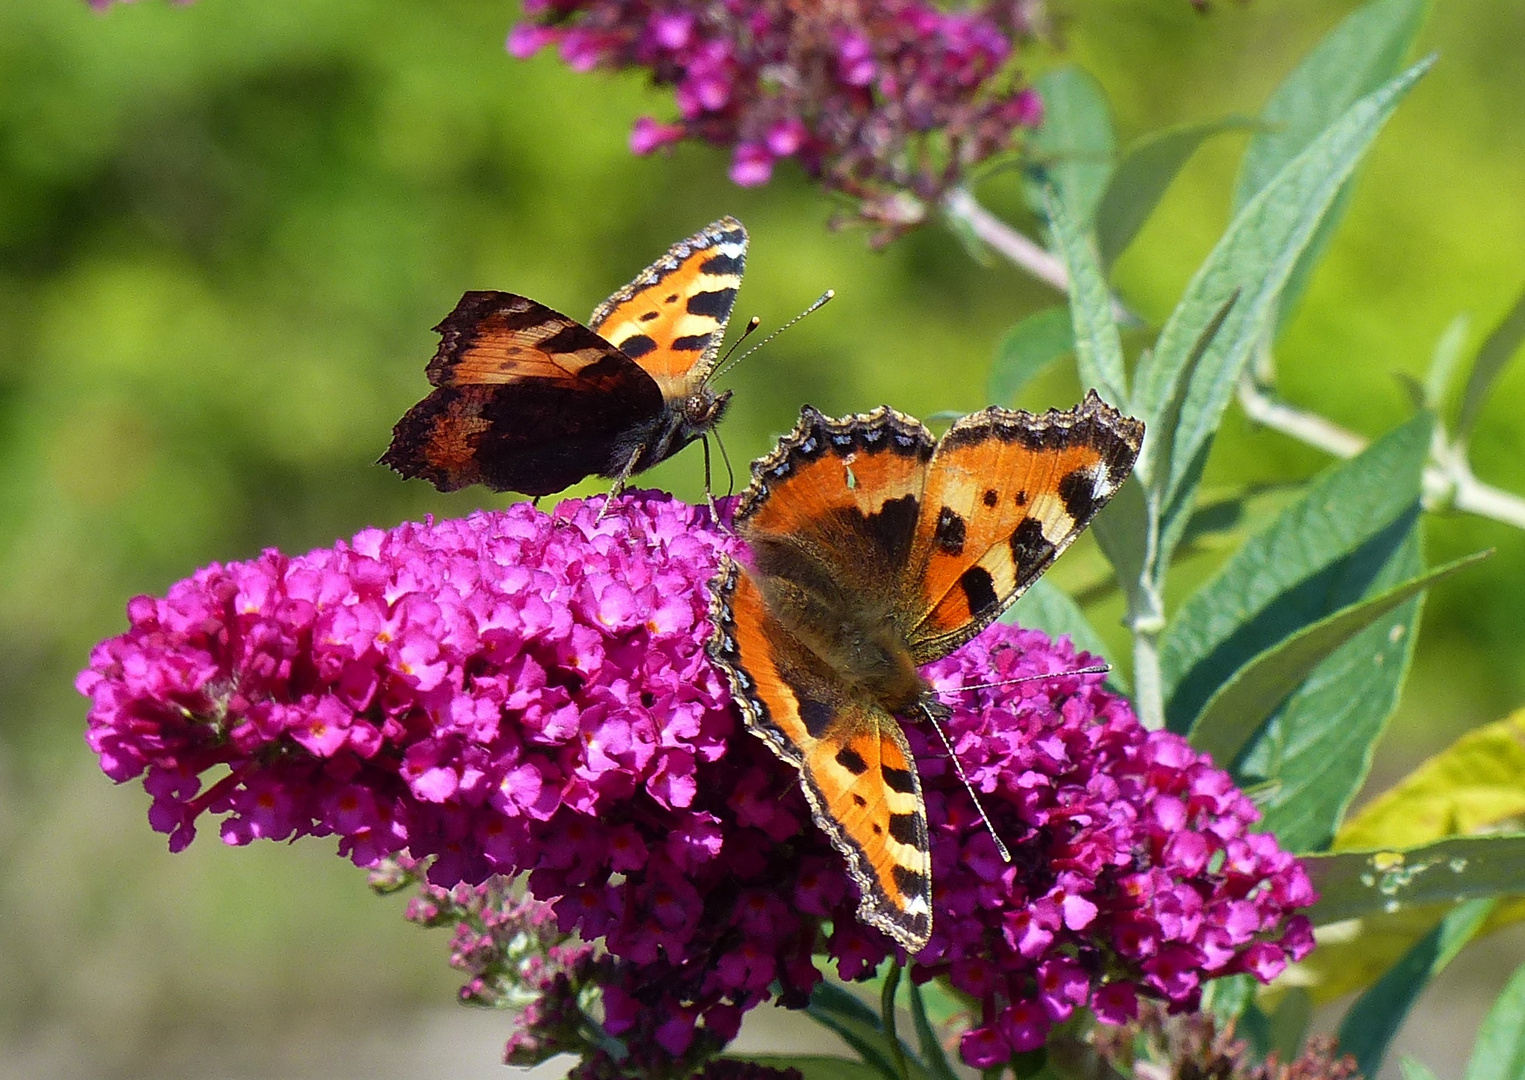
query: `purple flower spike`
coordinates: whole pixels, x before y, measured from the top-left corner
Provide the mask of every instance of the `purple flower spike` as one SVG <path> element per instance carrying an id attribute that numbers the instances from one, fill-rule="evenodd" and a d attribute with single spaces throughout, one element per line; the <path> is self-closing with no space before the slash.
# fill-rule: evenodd
<path id="1" fill-rule="evenodd" d="M 525 7 L 526 19 L 510 37 L 509 52 L 523 58 L 555 40 L 566 63 L 577 70 L 642 68 L 674 92 L 679 136 L 731 149 L 731 179 L 744 187 L 768 182 L 775 159 L 795 159 L 810 176 L 858 200 L 858 216 L 878 227 L 881 241 L 926 220 L 927 210 L 983 160 L 1013 148 L 1041 116 L 1041 104 L 1013 66 L 1017 44 L 1034 36 L 1030 1 L 978 3 L 956 11 L 925 0 L 846 0 L 828 5 L 776 0 L 737 0 L 708 4 L 655 4 L 625 0 L 552 0 Z M 630 143 L 638 154 L 654 145 L 644 119 Z"/>
<path id="2" fill-rule="evenodd" d="M 630 1069 L 701 1059 L 734 1035 L 741 1013 L 772 996 L 798 1006 L 821 977 L 811 959 L 822 940 L 843 979 L 865 978 L 897 948 L 854 916 L 857 902 L 840 857 L 812 821 L 795 774 L 744 728 L 722 678 L 706 657 L 708 586 L 722 554 L 742 554 L 705 511 L 654 493 L 630 493 L 598 520 L 602 500 L 564 500 L 550 516 L 525 504 L 454 520 L 368 530 L 327 550 L 207 567 L 160 598 L 138 597 L 128 605 L 129 631 L 97 646 L 76 685 L 91 699 L 88 742 L 113 780 L 144 779 L 152 825 L 183 849 L 204 812 L 220 816 L 225 843 L 333 834 L 342 853 L 368 867 L 397 852 L 429 861 L 428 881 L 446 891 L 519 874 L 561 932 L 602 940 L 610 960 L 598 969 L 607 1029 L 627 1046 Z M 1315 899 L 1304 869 L 1269 837 L 1249 833 L 1257 812 L 1226 776 L 1174 734 L 1144 731 L 1124 700 L 1103 690 L 1099 676 L 1058 675 L 1051 679 L 948 694 L 948 732 L 1014 862 L 1001 862 L 934 732 L 907 724 L 926 794 L 933 870 L 934 935 L 912 967 L 917 980 L 945 974 L 982 1004 L 961 1045 L 965 1060 L 980 1067 L 1035 1045 L 1079 1006 L 1123 1022 L 1149 997 L 1177 1010 L 1195 1007 L 1205 980 L 1244 971 L 1266 980 L 1312 947 L 1307 920 L 1292 913 Z M 999 624 L 923 673 L 940 688 L 1074 669 L 1095 660 L 1041 634 Z M 527 1061 L 561 1021 L 569 991 L 556 990 L 514 1054 Z M 469 971 L 487 944 L 463 937 L 455 949 Z"/>

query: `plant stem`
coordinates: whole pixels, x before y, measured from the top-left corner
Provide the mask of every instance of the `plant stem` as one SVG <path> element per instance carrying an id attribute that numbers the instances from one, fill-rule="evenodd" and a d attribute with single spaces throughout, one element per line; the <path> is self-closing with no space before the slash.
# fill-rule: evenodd
<path id="1" fill-rule="evenodd" d="M 886 975 L 881 995 L 881 1021 L 899 1077 L 903 1080 L 911 1080 L 902 1044 L 898 1036 L 897 1028 L 895 999 L 902 972 L 901 966 L 892 960 Z"/>
<path id="2" fill-rule="evenodd" d="M 1426 502 L 1432 508 L 1452 508 L 1525 529 L 1525 498 L 1478 480 L 1463 452 L 1453 445 L 1448 453 L 1436 455 L 1425 472 Z M 1032 276 L 1062 292 L 1068 292 L 1068 277 L 1062 262 L 1038 244 L 992 214 L 966 189 L 956 188 L 947 195 L 942 206 L 947 215 L 959 219 L 989 247 Z M 1240 381 L 1238 398 L 1246 414 L 1259 423 L 1339 458 L 1349 458 L 1366 448 L 1368 440 L 1319 415 L 1279 401 L 1251 376 Z M 1255 373 L 1266 374 L 1274 371 L 1268 349 Z M 1128 310 L 1114 298 L 1114 312 L 1125 318 Z"/>

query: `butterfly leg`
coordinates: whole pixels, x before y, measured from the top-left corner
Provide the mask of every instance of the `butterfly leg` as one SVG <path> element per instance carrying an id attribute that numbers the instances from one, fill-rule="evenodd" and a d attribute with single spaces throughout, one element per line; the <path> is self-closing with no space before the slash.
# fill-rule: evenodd
<path id="1" fill-rule="evenodd" d="M 612 484 L 604 504 L 595 519 L 595 525 L 600 523 L 612 504 L 613 499 L 621 495 L 634 469 L 636 464 L 646 449 L 645 443 L 636 447 L 629 459 Z"/>
<path id="2" fill-rule="evenodd" d="M 701 436 L 704 462 L 704 483 L 705 495 L 708 507 L 712 520 L 718 528 L 729 533 L 733 532 L 721 519 L 719 509 L 713 496 L 711 481 L 711 460 L 708 435 Z"/>

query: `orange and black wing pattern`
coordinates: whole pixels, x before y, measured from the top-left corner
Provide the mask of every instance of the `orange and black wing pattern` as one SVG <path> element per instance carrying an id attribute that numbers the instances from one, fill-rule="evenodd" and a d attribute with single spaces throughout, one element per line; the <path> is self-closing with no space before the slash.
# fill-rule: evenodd
<path id="1" fill-rule="evenodd" d="M 596 310 L 591 328 L 528 298 L 505 292 L 468 292 L 436 329 L 442 340 L 425 373 L 435 390 L 399 420 L 382 461 L 406 477 L 424 478 L 445 492 L 480 483 L 497 490 L 536 495 L 555 493 L 591 474 L 620 479 L 662 461 L 701 433 L 714 420 L 688 423 L 682 406 L 690 395 L 707 393 L 703 385 L 727 326 L 744 266 L 747 238 L 741 223 L 727 217 L 679 243 Z"/>
<path id="2" fill-rule="evenodd" d="M 596 308 L 588 325 L 638 363 L 655 380 L 666 401 L 681 401 L 697 390 L 712 369 L 727 328 L 744 272 L 748 243 L 747 231 L 737 219 L 726 216 L 676 245 L 624 287 Z"/>
<path id="3" fill-rule="evenodd" d="M 749 726 L 781 759 L 797 769 L 814 817 L 843 856 L 859 890 L 859 917 L 914 953 L 926 945 L 931 929 L 931 871 L 927 821 L 918 775 L 900 722 L 875 701 L 853 690 L 821 658 L 778 621 L 750 575 L 728 560 L 712 587 L 715 633 L 708 646 L 712 659 L 726 673 Z"/>
<path id="4" fill-rule="evenodd" d="M 380 460 L 404 476 L 424 478 L 445 492 L 480 483 L 496 490 L 538 495 L 559 491 L 589 474 L 604 472 L 617 453 L 623 433 L 661 417 L 664 406 L 658 386 L 632 359 L 582 324 L 530 299 L 509 292 L 467 292 L 454 310 L 435 329 L 443 338 L 425 373 L 436 389 L 406 413 L 395 427 L 391 446 Z"/>
<path id="5" fill-rule="evenodd" d="M 1142 443 L 1143 424 L 1108 406 L 1092 391 L 1078 407 L 1039 415 L 993 407 L 959 419 L 939 440 L 926 477 L 913 552 L 905 567 L 900 592 L 909 602 L 909 643 L 919 665 L 943 657 L 984 629 L 1052 564 L 1093 519 L 1130 474 Z"/>
<path id="6" fill-rule="evenodd" d="M 993 408 L 962 418 L 938 441 L 918 421 L 885 408 L 835 421 L 806 406 L 796 429 L 752 467 L 753 482 L 738 504 L 734 527 L 751 550 L 748 568 L 727 561 L 713 586 L 711 657 L 726 674 L 751 729 L 800 774 L 817 821 L 843 855 L 860 894 L 859 916 L 914 953 L 927 944 L 932 924 L 930 861 L 924 800 L 898 716 L 927 708 L 928 688 L 916 669 L 972 638 L 1049 566 L 1120 486 L 1137 458 L 1143 427 L 1090 395 L 1075 409 L 1038 415 Z"/>

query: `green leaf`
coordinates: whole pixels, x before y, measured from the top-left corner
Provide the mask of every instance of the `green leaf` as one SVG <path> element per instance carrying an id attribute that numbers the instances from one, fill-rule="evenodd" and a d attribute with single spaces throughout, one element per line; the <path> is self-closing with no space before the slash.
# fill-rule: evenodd
<path id="1" fill-rule="evenodd" d="M 1261 125 L 1247 147 L 1235 193 L 1235 207 L 1242 207 L 1258 194 L 1289 162 L 1309 146 L 1334 121 L 1360 99 L 1374 91 L 1399 71 L 1428 13 L 1429 0 L 1375 0 L 1355 10 L 1320 42 L 1274 92 L 1259 116 Z"/>
<path id="2" fill-rule="evenodd" d="M 1464 444 L 1470 437 L 1478 417 L 1499 375 L 1525 339 L 1525 293 L 1522 293 L 1511 310 L 1491 333 L 1480 348 L 1469 376 L 1455 427 L 1457 441 Z"/>
<path id="3" fill-rule="evenodd" d="M 1097 80 L 1075 65 L 1066 65 L 1044 73 L 1034 82 L 1044 104 L 1044 120 L 1029 142 L 1029 158 L 1041 164 L 1057 190 L 1071 219 L 1088 230 L 1114 167 L 1115 141 L 1106 96 Z M 1041 208 L 1041 197 L 1033 199 L 1035 211 Z"/>
<path id="4" fill-rule="evenodd" d="M 934 1028 L 929 1020 L 921 988 L 914 980 L 910 980 L 908 993 L 910 1008 L 920 1050 L 920 1056 L 933 1080 L 957 1080 L 957 1076 L 949 1062 Z"/>
<path id="5" fill-rule="evenodd" d="M 1525 965 L 1514 973 L 1496 1000 L 1480 1028 L 1463 1080 L 1516 1080 L 1525 1075 Z"/>
<path id="6" fill-rule="evenodd" d="M 989 375 L 987 398 L 991 403 L 1009 405 L 1020 391 L 1055 361 L 1075 350 L 1073 324 L 1067 307 L 1055 306 L 1026 317 L 1009 331 L 999 347 Z"/>
<path id="7" fill-rule="evenodd" d="M 1470 330 L 1471 318 L 1465 313 L 1460 313 L 1450 322 L 1437 340 L 1425 381 L 1423 407 L 1439 410 L 1443 407 Z"/>
<path id="8" fill-rule="evenodd" d="M 1064 262 L 1068 271 L 1070 308 L 1078 370 L 1082 386 L 1094 387 L 1105 401 L 1121 409 L 1127 410 L 1127 379 L 1120 336 L 1112 316 L 1111 295 L 1105 280 L 1090 236 L 1070 215 L 1055 189 L 1049 188 L 1044 193 L 1044 209 L 1052 230 L 1055 250 Z"/>
<path id="9" fill-rule="evenodd" d="M 1289 161 L 1352 104 L 1397 75 L 1428 14 L 1430 0 L 1374 0 L 1345 18 L 1304 60 L 1275 91 L 1260 115 L 1262 126 L 1247 148 L 1235 194 L 1235 207 L 1245 205 Z M 1278 328 L 1288 321 L 1344 217 L 1350 202 L 1352 183 L 1348 180 L 1321 220 L 1314 235 L 1292 269 L 1278 303 Z"/>
<path id="10" fill-rule="evenodd" d="M 1404 1080 L 1438 1080 L 1435 1074 L 1421 1062 L 1409 1055 L 1405 1055 L 1399 1062 L 1400 1069 Z"/>
<path id="11" fill-rule="evenodd" d="M 1252 658 L 1306 626 L 1361 598 L 1408 532 L 1417 508 L 1433 422 L 1424 414 L 1391 431 L 1353 459 L 1333 465 L 1309 484 L 1304 496 L 1286 507 L 1268 526 L 1249 540 L 1181 606 L 1162 640 L 1160 658 L 1171 730 L 1185 732 L 1215 692 Z"/>
<path id="12" fill-rule="evenodd" d="M 1377 1075 L 1389 1044 L 1428 982 L 1443 970 L 1479 931 L 1496 903 L 1495 898 L 1466 901 L 1450 911 L 1433 930 L 1418 942 L 1349 1008 L 1339 1027 L 1337 1037 L 1341 1051 L 1355 1056 L 1361 1073 L 1371 1078 Z"/>
<path id="13" fill-rule="evenodd" d="M 749 1062 L 781 1070 L 798 1069 L 805 1080 L 892 1080 L 899 1080 L 892 1074 L 885 1074 L 862 1062 L 823 1055 L 727 1055 L 723 1059 Z"/>
<path id="14" fill-rule="evenodd" d="M 1257 733 L 1231 771 L 1240 787 L 1268 782 L 1268 791 L 1255 801 L 1262 813 L 1260 826 L 1294 852 L 1326 849 L 1368 772 L 1376 744 L 1396 708 L 1411 660 L 1423 597 L 1421 593 L 1375 621 L 1320 664 Z M 1377 573 L 1369 590 L 1375 594 L 1423 571 L 1419 530 L 1411 524 L 1403 542 Z"/>
<path id="15" fill-rule="evenodd" d="M 1231 296 L 1241 294 L 1186 387 L 1168 461 L 1145 445 L 1147 476 L 1166 496 L 1161 502 L 1173 518 L 1188 511 L 1203 461 L 1245 363 L 1274 315 L 1277 298 L 1299 253 L 1306 247 L 1322 216 L 1399 101 L 1432 62 L 1426 59 L 1349 109 L 1290 162 L 1240 211 L 1191 283 L 1162 330 L 1152 362 L 1139 371 L 1132 406 L 1150 427 L 1151 438 L 1160 438 L 1159 423 L 1175 399 L 1194 346 Z M 1168 565 L 1172 529 L 1169 520 L 1163 523 L 1157 566 Z"/>
<path id="16" fill-rule="evenodd" d="M 1211 754 L 1219 762 L 1232 762 L 1262 722 L 1329 656 L 1369 626 L 1432 585 L 1491 554 L 1482 552 L 1451 562 L 1376 595 L 1351 604 L 1290 635 L 1251 660 L 1222 685 L 1204 707 L 1189 731 L 1194 748 Z"/>
<path id="17" fill-rule="evenodd" d="M 1525 865 L 1525 834 L 1499 834 L 1482 837 L 1455 837 L 1413 849 L 1311 854 L 1300 856 L 1321 898 L 1307 913 L 1317 926 L 1418 905 L 1514 895 L 1520 891 L 1520 868 Z"/>
<path id="18" fill-rule="evenodd" d="M 1275 1051 L 1283 1062 L 1295 1061 L 1301 1052 L 1313 1014 L 1313 1002 L 1311 996 L 1304 987 L 1290 987 L 1269 1017 L 1270 1050 Z"/>
<path id="19" fill-rule="evenodd" d="M 1106 507 L 1098 514 L 1090 529 L 1116 574 L 1120 585 L 1128 599 L 1130 611 L 1138 609 L 1144 582 L 1148 535 L 1148 518 L 1143 487 L 1136 473 L 1126 480 Z"/>
<path id="20" fill-rule="evenodd" d="M 1135 238 L 1183 167 L 1203 142 L 1217 134 L 1256 127 L 1257 122 L 1250 118 L 1231 116 L 1220 119 L 1177 126 L 1150 135 L 1136 141 L 1126 150 L 1101 199 L 1096 214 L 1097 245 L 1103 268 L 1109 268 Z"/>
<path id="21" fill-rule="evenodd" d="M 901 1080 L 899 1070 L 895 1067 L 896 1053 L 873 1010 L 846 991 L 830 983 L 823 982 L 814 989 L 805 1011 L 813 1019 L 835 1033 L 879 1074 L 892 1080 Z"/>
<path id="22" fill-rule="evenodd" d="M 1525 708 L 1503 719 L 1465 733 L 1444 750 L 1422 763 L 1402 780 L 1370 801 L 1340 829 L 1335 845 L 1341 849 L 1372 849 L 1384 846 L 1412 847 L 1452 835 L 1476 834 L 1525 817 Z"/>

